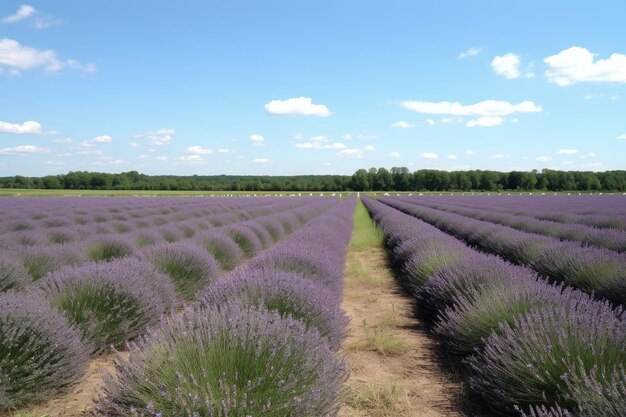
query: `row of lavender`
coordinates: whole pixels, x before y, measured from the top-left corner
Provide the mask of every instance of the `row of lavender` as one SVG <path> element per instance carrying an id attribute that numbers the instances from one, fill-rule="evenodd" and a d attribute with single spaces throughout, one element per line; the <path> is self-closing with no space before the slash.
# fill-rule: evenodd
<path id="1" fill-rule="evenodd" d="M 277 199 L 271 204 L 262 204 L 257 210 L 241 198 L 242 207 L 232 210 L 233 206 L 195 199 L 195 208 L 188 209 L 189 201 L 169 200 L 169 206 L 158 208 L 159 212 L 169 211 L 174 214 L 170 219 L 160 216 L 152 224 L 147 217 L 137 221 L 143 225 L 137 233 L 131 233 L 126 229 L 115 232 L 100 229 L 100 224 L 93 228 L 78 224 L 68 227 L 50 229 L 46 224 L 39 224 L 40 228 L 4 234 L 0 239 L 0 272 L 0 290 L 23 287 L 33 280 L 38 280 L 47 274 L 67 265 L 77 265 L 91 261 L 101 261 L 134 254 L 154 245 L 195 240 L 211 247 L 213 233 L 230 235 L 243 246 L 248 256 L 254 248 L 245 246 L 245 237 L 238 237 L 242 232 L 236 232 L 243 225 L 255 232 L 260 242 L 252 242 L 258 245 L 267 243 L 306 220 L 306 213 L 312 213 L 331 203 L 328 199 Z M 11 200 L 3 200 L 13 204 L 16 213 L 4 219 L 4 223 L 17 224 L 15 219 L 24 216 L 31 217 L 40 213 L 43 207 L 28 208 L 28 199 L 22 199 L 22 210 Z M 86 201 L 80 199 L 62 199 L 63 203 L 71 205 L 79 200 L 83 209 Z M 96 212 L 101 202 L 97 199 L 89 199 Z M 219 262 L 222 255 L 217 247 L 212 253 Z M 124 205 L 122 200 L 119 207 L 111 207 L 120 214 Z M 51 198 L 52 211 L 59 201 Z M 202 209 L 198 203 L 203 203 L 206 208 Z M 228 210 L 217 215 L 218 210 Z M 144 208 L 140 213 L 150 212 Z"/>
<path id="2" fill-rule="evenodd" d="M 14 288 L 0 295 L 0 411 L 35 401 L 64 390 L 83 374 L 89 356 L 143 334 L 146 328 L 158 324 L 162 317 L 183 303 L 193 300 L 200 291 L 221 276 L 272 245 L 333 205 L 335 201 L 328 199 L 312 199 L 291 209 L 293 202 L 283 201 L 283 207 L 274 205 L 273 210 L 281 211 L 214 230 L 199 231 L 185 241 L 139 245 L 131 239 L 119 237 L 106 237 L 86 245 L 50 245 L 65 249 L 56 253 L 72 253 L 69 257 L 57 256 L 47 266 L 55 266 L 45 274 L 29 276 L 27 266 L 31 259 L 17 252 L 4 252 L 0 258 L 0 289 Z M 170 200 L 170 209 L 176 206 L 176 201 Z"/>
<path id="3" fill-rule="evenodd" d="M 552 285 L 541 279 L 531 270 L 510 264 L 499 257 L 475 251 L 458 240 L 430 225 L 377 201 L 365 198 L 364 203 L 384 232 L 385 240 L 402 283 L 416 296 L 419 308 L 430 321 L 435 335 L 439 337 L 447 351 L 461 360 L 469 378 L 469 386 L 474 393 L 483 397 L 494 414 L 551 417 L 616 417 L 626 415 L 626 326 L 621 308 L 613 308 L 608 302 L 595 300 L 584 292 L 561 285 Z"/>
<path id="4" fill-rule="evenodd" d="M 120 234 L 127 235 L 140 242 L 147 239 L 176 240 L 186 236 L 194 230 L 214 228 L 305 205 L 308 199 L 255 199 L 238 199 L 211 199 L 207 205 L 207 199 L 182 199 L 178 200 L 164 199 L 138 199 L 132 200 L 121 198 L 117 205 L 111 205 L 117 199 L 87 198 L 33 199 L 24 198 L 12 200 L 4 200 L 0 210 L 0 249 L 7 250 L 16 249 L 21 250 L 28 247 L 53 244 L 61 244 L 81 241 L 95 235 Z"/>
<path id="5" fill-rule="evenodd" d="M 579 242 L 584 245 L 610 249 L 619 252 L 626 252 L 626 231 L 612 228 L 601 228 L 580 224 L 563 223 L 550 220 L 544 220 L 525 214 L 513 213 L 509 210 L 505 212 L 489 207 L 468 207 L 464 204 L 459 204 L 459 199 L 423 197 L 408 197 L 401 200 L 414 203 L 436 209 L 446 211 L 464 216 L 507 226 L 524 231 L 550 236 L 558 239 Z M 539 205 L 539 200 L 534 202 Z M 625 197 L 622 203 L 626 203 Z"/>
<path id="6" fill-rule="evenodd" d="M 401 199 L 384 197 L 378 200 L 383 203 L 420 219 L 484 251 L 498 255 L 511 262 L 531 268 L 543 276 L 555 282 L 562 282 L 618 304 L 626 306 L 626 255 L 606 249 L 585 246 L 572 242 L 564 242 L 547 236 L 517 230 L 510 227 L 470 218 L 420 205 L 414 201 L 410 203 Z"/>
<path id="7" fill-rule="evenodd" d="M 626 212 L 625 197 L 621 195 L 562 195 L 550 196 L 534 195 L 530 196 L 514 195 L 482 195 L 478 196 L 462 195 L 454 196 L 438 196 L 435 200 L 447 204 L 453 204 L 460 207 L 487 210 L 495 212 L 527 216 L 531 216 L 538 219 L 568 224 L 581 224 L 601 228 L 612 228 L 626 230 Z"/>
<path id="8" fill-rule="evenodd" d="M 348 319 L 339 306 L 343 284 L 343 266 L 348 242 L 350 238 L 355 200 L 351 199 L 330 209 L 287 238 L 207 288 L 196 303 L 182 314 L 166 321 L 149 335 L 130 345 L 130 358 L 117 363 L 118 378 L 108 377 L 96 410 L 99 416 L 210 416 L 329 417 L 337 415 L 341 404 L 341 390 L 347 371 L 343 358 L 336 353 L 345 334 Z"/>

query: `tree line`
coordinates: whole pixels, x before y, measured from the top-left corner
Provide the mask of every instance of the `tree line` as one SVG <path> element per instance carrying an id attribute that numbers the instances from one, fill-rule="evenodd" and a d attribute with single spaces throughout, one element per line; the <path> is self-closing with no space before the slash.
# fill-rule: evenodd
<path id="1" fill-rule="evenodd" d="M 603 172 L 542 170 L 501 172 L 488 170 L 448 171 L 423 169 L 412 172 L 407 167 L 394 167 L 389 170 L 385 168 L 358 169 L 352 176 L 342 175 L 255 176 L 239 176 L 227 175 L 207 176 L 197 175 L 189 176 L 155 175 L 151 176 L 132 171 L 114 174 L 80 171 L 65 174 L 40 177 L 13 176 L 0 178 L 0 188 L 99 190 L 169 190 L 200 191 L 496 191 L 509 190 L 530 191 L 534 190 L 555 191 L 603 191 L 626 192 L 626 171 L 607 171 Z"/>

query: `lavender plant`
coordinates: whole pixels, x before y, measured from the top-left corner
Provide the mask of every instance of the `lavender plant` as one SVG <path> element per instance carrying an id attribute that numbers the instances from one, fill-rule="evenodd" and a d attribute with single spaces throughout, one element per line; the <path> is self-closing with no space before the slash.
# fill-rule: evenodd
<path id="1" fill-rule="evenodd" d="M 99 238 L 87 243 L 84 247 L 84 253 L 91 261 L 109 261 L 116 258 L 120 258 L 132 255 L 134 250 L 131 244 L 125 240 L 113 237 L 109 237 L 105 238 Z"/>
<path id="2" fill-rule="evenodd" d="M 244 269 L 209 286 L 200 299 L 200 305 L 204 307 L 222 306 L 232 303 L 261 307 L 278 312 L 283 318 L 290 317 L 303 322 L 307 328 L 317 330 L 333 351 L 338 350 L 344 338 L 348 321 L 346 314 L 338 307 L 335 296 L 325 287 L 296 274 L 263 270 L 248 270 Z"/>
<path id="3" fill-rule="evenodd" d="M 96 413 L 101 416 L 197 416 L 242 417 L 261 415 L 269 417 L 328 417 L 337 415 L 340 404 L 340 389 L 346 377 L 346 367 L 342 359 L 336 356 L 327 348 L 317 332 L 308 330 L 300 322 L 263 309 L 230 305 L 226 307 L 202 309 L 171 319 L 157 332 L 131 346 L 129 360 L 117 363 L 118 378 L 109 377 L 104 384 L 104 394 L 97 403 Z"/>
<path id="4" fill-rule="evenodd" d="M 155 266 L 157 270 L 169 276 L 173 282 L 178 298 L 182 300 L 188 301 L 193 299 L 201 289 L 216 279 L 220 273 L 220 269 L 218 264 L 213 258 L 200 248 L 189 242 L 180 242 L 180 243 L 156 245 L 147 249 L 144 256 Z"/>
<path id="5" fill-rule="evenodd" d="M 163 314 L 169 311 L 176 299 L 173 285 L 168 277 L 156 271 L 152 265 L 133 258 L 125 258 L 104 263 L 90 263 L 75 267 L 67 267 L 51 274 L 37 283 L 33 290 L 42 293 L 52 306 L 60 312 L 81 331 L 83 341 L 91 347 L 93 352 L 99 352 L 111 346 L 116 346 L 144 332 L 147 326 L 155 325 Z"/>
<path id="6" fill-rule="evenodd" d="M 588 372 L 595 368 L 597 372 L 611 372 L 626 361 L 626 326 L 620 317 L 621 311 L 612 310 L 609 304 L 579 297 L 575 292 L 569 297 L 565 297 L 559 305 L 550 305 L 533 311 L 514 320 L 512 325 L 503 324 L 498 333 L 493 334 L 486 340 L 484 350 L 469 359 L 469 363 L 474 372 L 470 381 L 472 389 L 483 396 L 494 409 L 512 412 L 515 405 L 526 411 L 532 406 L 551 406 L 558 404 L 571 410 L 575 405 L 574 393 L 571 387 L 575 379 L 581 378 L 576 366 Z"/>
<path id="7" fill-rule="evenodd" d="M 8 254 L 0 254 L 0 293 L 12 289 L 19 289 L 24 287 L 32 281 L 26 269 L 15 257 Z"/>
<path id="8" fill-rule="evenodd" d="M 41 279 L 45 274 L 55 271 L 64 266 L 71 265 L 75 265 L 84 262 L 85 259 L 76 245 L 72 244 L 65 245 L 43 246 L 38 246 L 26 249 L 18 255 L 22 263 L 27 270 L 33 281 Z"/>
<path id="9" fill-rule="evenodd" d="M 215 259 L 220 265 L 223 270 L 231 270 L 241 263 L 244 258 L 244 252 L 229 236 L 213 231 L 204 231 L 196 234 L 196 241 L 199 245 L 207 250 Z"/>
<path id="10" fill-rule="evenodd" d="M 79 332 L 72 328 L 65 318 L 49 306 L 45 301 L 34 296 L 9 292 L 0 294 L 0 412 L 45 399 L 66 389 L 75 382 L 84 372 L 88 357 L 88 350 L 81 344 Z"/>

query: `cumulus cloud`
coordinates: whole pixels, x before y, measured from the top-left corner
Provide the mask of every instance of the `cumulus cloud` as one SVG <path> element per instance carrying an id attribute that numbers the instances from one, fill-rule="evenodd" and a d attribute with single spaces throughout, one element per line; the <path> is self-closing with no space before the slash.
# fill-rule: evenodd
<path id="1" fill-rule="evenodd" d="M 178 158 L 177 160 L 181 162 L 187 163 L 194 164 L 204 163 L 205 162 L 200 155 L 194 154 L 190 154 L 192 155 L 184 155 Z"/>
<path id="2" fill-rule="evenodd" d="M 166 156 L 157 156 L 155 159 L 160 161 L 164 161 L 168 160 L 168 157 Z"/>
<path id="3" fill-rule="evenodd" d="M 597 154 L 595 152 L 591 152 L 585 155 L 581 155 L 580 158 L 581 159 L 592 159 L 597 157 Z"/>
<path id="4" fill-rule="evenodd" d="M 41 68 L 48 72 L 58 72 L 67 68 L 80 70 L 89 73 L 95 72 L 96 68 L 94 64 L 82 64 L 74 59 L 62 60 L 58 59 L 54 50 L 38 50 L 34 48 L 22 45 L 17 41 L 6 38 L 0 39 L 0 69 L 8 66 L 10 75 L 19 75 L 22 70 Z"/>
<path id="5" fill-rule="evenodd" d="M 201 155 L 212 154 L 213 150 L 208 148 L 204 148 L 200 146 L 196 145 L 194 146 L 190 146 L 186 148 L 185 152 L 191 154 Z"/>
<path id="6" fill-rule="evenodd" d="M 264 146 L 265 144 L 265 139 L 262 135 L 256 134 L 252 134 L 249 138 L 253 145 L 254 146 Z"/>
<path id="7" fill-rule="evenodd" d="M 60 167 L 65 166 L 66 163 L 61 161 L 53 161 L 49 160 L 44 162 L 44 165 L 48 167 Z"/>
<path id="8" fill-rule="evenodd" d="M 537 105 L 531 101 L 525 101 L 515 104 L 506 101 L 490 100 L 486 100 L 475 104 L 463 105 L 459 102 L 447 102 L 405 101 L 401 103 L 402 107 L 419 113 L 430 114 L 439 114 L 457 116 L 505 116 L 516 113 L 528 113 L 543 112 L 542 107 Z"/>
<path id="9" fill-rule="evenodd" d="M 225 154 L 234 153 L 235 151 L 231 149 L 227 148 L 221 148 L 217 150 L 218 153 Z"/>
<path id="10" fill-rule="evenodd" d="M 424 152 L 418 155 L 420 156 L 417 156 L 421 159 L 424 159 L 433 160 L 438 158 L 438 156 L 436 153 L 430 152 Z"/>
<path id="11" fill-rule="evenodd" d="M 504 122 L 504 118 L 497 116 L 484 116 L 479 118 L 470 120 L 466 123 L 466 127 L 494 127 L 500 125 Z"/>
<path id="12" fill-rule="evenodd" d="M 2 18 L 2 22 L 6 24 L 14 23 L 28 18 L 35 14 L 36 11 L 35 8 L 29 5 L 21 5 L 15 13 Z"/>
<path id="13" fill-rule="evenodd" d="M 563 155 L 571 155 L 578 154 L 579 152 L 578 150 L 572 149 L 563 149 L 561 150 L 560 150 L 556 153 Z"/>
<path id="14" fill-rule="evenodd" d="M 432 119 L 427 119 L 426 122 L 429 126 L 431 126 L 435 125 L 435 121 Z"/>
<path id="15" fill-rule="evenodd" d="M 409 122 L 403 121 L 399 121 L 394 123 L 390 126 L 393 128 L 404 129 L 413 128 L 415 125 Z"/>
<path id="16" fill-rule="evenodd" d="M 475 153 L 475 151 L 471 150 L 468 150 L 464 151 L 464 154 L 469 155 L 474 155 Z"/>
<path id="17" fill-rule="evenodd" d="M 42 128 L 41 124 L 35 121 L 26 121 L 20 124 L 18 123 L 11 123 L 3 121 L 0 121 L 0 132 L 4 133 L 15 134 L 43 134 Z"/>
<path id="18" fill-rule="evenodd" d="M 457 160 L 458 158 L 458 156 L 453 154 L 449 154 L 451 155 L 447 155 L 446 158 L 450 160 Z"/>
<path id="19" fill-rule="evenodd" d="M 476 47 L 470 47 L 470 48 L 463 52 L 458 55 L 458 58 L 461 59 L 478 55 L 482 50 L 482 48 Z"/>
<path id="20" fill-rule="evenodd" d="M 612 53 L 608 59 L 596 59 L 597 55 L 582 47 L 574 46 L 555 55 L 545 58 L 544 61 L 548 66 L 545 74 L 549 82 L 562 86 L 568 86 L 580 82 L 609 82 L 626 83 L 626 55 L 617 53 Z"/>
<path id="21" fill-rule="evenodd" d="M 513 53 L 508 53 L 501 56 L 497 56 L 492 60 L 491 65 L 494 72 L 499 75 L 503 76 L 508 79 L 513 79 L 521 77 L 520 65 L 521 67 L 521 60 L 519 56 Z"/>
<path id="22" fill-rule="evenodd" d="M 303 143 L 298 143 L 294 145 L 296 148 L 303 149 L 345 149 L 346 145 L 342 143 L 337 142 L 333 143 L 313 142 L 305 142 Z"/>
<path id="23" fill-rule="evenodd" d="M 255 158 L 253 161 L 253 162 L 258 163 L 269 163 L 274 162 L 270 159 L 266 158 Z"/>
<path id="24" fill-rule="evenodd" d="M 371 152 L 375 151 L 377 149 L 372 145 L 367 145 L 362 148 L 366 151 Z"/>
<path id="25" fill-rule="evenodd" d="M 392 151 L 394 152 L 390 152 L 385 155 L 392 157 L 397 158 L 401 156 L 401 153 L 396 151 Z"/>
<path id="26" fill-rule="evenodd" d="M 111 136 L 107 135 L 101 135 L 89 140 L 83 141 L 78 144 L 78 147 L 83 148 L 90 148 L 94 147 L 99 144 L 107 144 L 112 143 L 112 139 Z"/>
<path id="27" fill-rule="evenodd" d="M 150 144 L 156 146 L 170 145 L 172 138 L 176 133 L 174 129 L 168 128 L 163 128 L 157 130 L 144 132 L 134 135 L 134 139 L 146 140 Z"/>
<path id="28" fill-rule="evenodd" d="M 48 148 L 44 148 L 33 145 L 18 145 L 20 146 L 10 147 L 0 149 L 0 155 L 14 155 L 23 156 L 35 154 L 49 153 L 52 151 Z"/>
<path id="29" fill-rule="evenodd" d="M 540 156 L 536 158 L 537 161 L 544 162 L 548 162 L 552 160 L 552 158 L 548 156 Z"/>
<path id="30" fill-rule="evenodd" d="M 299 97 L 295 98 L 291 98 L 284 100 L 273 100 L 269 102 L 264 106 L 267 113 L 275 115 L 292 115 L 313 116 L 326 117 L 332 115 L 331 111 L 324 105 L 320 104 L 313 104 L 311 98 L 307 97 Z"/>
<path id="31" fill-rule="evenodd" d="M 346 148 L 336 154 L 339 156 L 348 157 L 360 159 L 364 158 L 363 151 L 363 150 L 356 148 Z"/>
<path id="32" fill-rule="evenodd" d="M 626 133 L 624 134 L 623 134 L 617 137 L 617 139 L 624 140 L 626 140 Z"/>

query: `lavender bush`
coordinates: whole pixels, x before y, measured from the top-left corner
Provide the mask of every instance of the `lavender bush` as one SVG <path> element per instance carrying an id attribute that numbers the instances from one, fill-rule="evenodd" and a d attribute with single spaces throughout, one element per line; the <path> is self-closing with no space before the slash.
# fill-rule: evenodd
<path id="1" fill-rule="evenodd" d="M 91 261 L 109 261 L 116 258 L 120 258 L 132 255 L 134 252 L 133 246 L 126 240 L 116 237 L 108 237 L 106 238 L 101 238 L 95 239 L 85 244 L 84 249 L 85 254 Z"/>
<path id="2" fill-rule="evenodd" d="M 25 267 L 14 257 L 7 254 L 0 254 L 0 293 L 12 289 L 19 289 L 25 286 L 32 281 Z"/>
<path id="3" fill-rule="evenodd" d="M 55 271 L 64 266 L 71 265 L 75 265 L 84 262 L 85 258 L 81 253 L 79 248 L 73 244 L 67 245 L 39 246 L 29 248 L 21 252 L 18 256 L 34 282 L 40 279 L 46 274 Z"/>
<path id="4" fill-rule="evenodd" d="M 229 236 L 213 231 L 202 231 L 204 232 L 197 233 L 195 238 L 197 243 L 208 251 L 210 255 L 214 257 L 216 261 L 220 264 L 221 268 L 228 271 L 233 269 L 243 261 L 244 257 L 244 251 Z"/>
<path id="5" fill-rule="evenodd" d="M 63 316 L 48 306 L 46 301 L 30 295 L 11 293 L 0 293 L 0 411 L 7 411 L 23 405 L 41 400 L 65 390 L 84 373 L 89 353 L 81 343 L 78 331 L 72 329 Z"/>
<path id="6" fill-rule="evenodd" d="M 37 283 L 34 290 L 43 293 L 46 299 L 74 325 L 81 331 L 83 340 L 91 347 L 93 352 L 99 352 L 109 347 L 118 345 L 144 332 L 147 326 L 155 325 L 164 313 L 168 312 L 174 303 L 175 294 L 173 285 L 168 277 L 156 271 L 152 265 L 135 259 L 126 258 L 105 263 L 90 263 L 75 267 L 67 267 L 51 274 Z"/>
<path id="7" fill-rule="evenodd" d="M 145 258 L 155 266 L 157 270 L 169 276 L 174 284 L 178 298 L 187 301 L 192 300 L 197 295 L 198 291 L 216 279 L 220 273 L 220 269 L 218 263 L 205 251 L 190 242 L 180 242 L 180 243 L 156 245 L 147 249 L 145 253 Z"/>
<path id="8" fill-rule="evenodd" d="M 204 307 L 223 306 L 232 303 L 237 303 L 259 307 L 278 312 L 283 318 L 288 317 L 302 321 L 308 329 L 314 329 L 318 331 L 333 351 L 338 350 L 344 338 L 348 321 L 346 314 L 339 308 L 332 293 L 325 287 L 297 274 L 286 273 L 264 270 L 248 270 L 244 269 L 208 287 L 200 299 L 200 305 Z"/>
<path id="9" fill-rule="evenodd" d="M 336 356 L 327 348 L 317 332 L 308 330 L 300 322 L 263 309 L 231 305 L 227 307 L 202 309 L 171 319 L 158 331 L 136 344 L 131 345 L 130 360 L 117 362 L 118 377 L 106 379 L 103 395 L 97 405 L 97 414 L 101 416 L 218 416 L 225 417 L 268 416 L 328 417 L 337 415 L 340 404 L 339 392 L 346 377 L 346 367 L 342 359 Z"/>
<path id="10" fill-rule="evenodd" d="M 486 340 L 485 349 L 468 361 L 475 374 L 470 379 L 472 389 L 486 398 L 494 409 L 512 412 L 515 405 L 526 411 L 531 406 L 550 406 L 558 404 L 571 410 L 576 404 L 574 392 L 570 387 L 578 384 L 575 380 L 583 377 L 577 367 L 587 372 L 592 371 L 610 373 L 626 361 L 626 327 L 623 320 L 617 316 L 622 312 L 612 310 L 608 304 L 579 297 L 575 293 L 572 298 L 565 299 L 562 303 L 535 310 L 514 320 L 512 325 L 503 324 L 498 334 L 493 334 Z"/>

